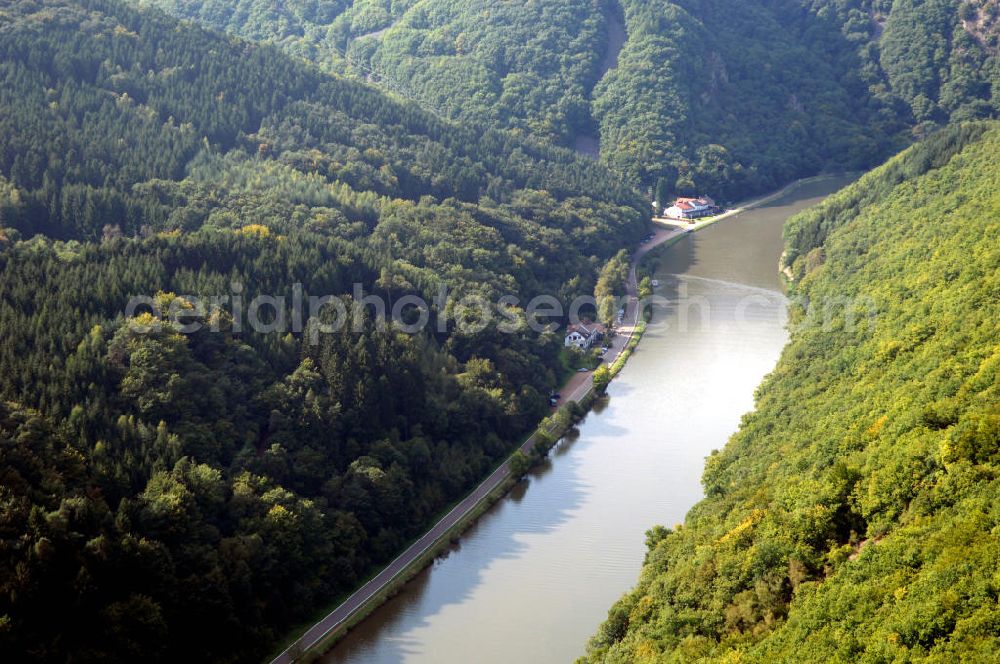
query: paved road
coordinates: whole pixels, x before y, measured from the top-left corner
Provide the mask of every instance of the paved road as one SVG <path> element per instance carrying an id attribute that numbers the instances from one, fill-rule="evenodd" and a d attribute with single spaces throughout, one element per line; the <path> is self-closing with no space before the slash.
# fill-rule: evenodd
<path id="1" fill-rule="evenodd" d="M 623 319 L 627 323 L 618 327 L 618 333 L 613 339 L 603 363 L 613 364 L 631 340 L 639 321 L 640 312 L 638 304 L 637 266 L 648 252 L 663 243 L 692 231 L 687 228 L 664 229 L 658 228 L 650 242 L 639 247 L 634 253 L 627 285 L 628 301 Z M 575 374 L 562 389 L 558 408 L 571 401 L 580 401 L 592 388 L 592 372 Z"/>
<path id="2" fill-rule="evenodd" d="M 295 643 L 273 660 L 271 664 L 290 664 L 340 626 L 366 605 L 368 601 L 383 589 L 442 538 L 489 494 L 502 484 L 510 475 L 509 464 L 505 462 L 428 531 L 381 571 L 334 610 L 313 626 Z M 652 240 L 635 251 L 627 285 L 628 303 L 624 319 L 630 323 L 620 329 L 607 355 L 609 363 L 613 363 L 624 349 L 634 333 L 639 315 L 636 269 L 639 261 L 652 249 L 660 244 L 690 231 L 686 229 L 668 230 L 659 228 Z M 589 392 L 593 385 L 592 372 L 575 374 L 562 390 L 562 404 L 572 400 L 579 401 Z M 519 449 L 526 454 L 531 452 L 536 442 L 533 435 Z"/>

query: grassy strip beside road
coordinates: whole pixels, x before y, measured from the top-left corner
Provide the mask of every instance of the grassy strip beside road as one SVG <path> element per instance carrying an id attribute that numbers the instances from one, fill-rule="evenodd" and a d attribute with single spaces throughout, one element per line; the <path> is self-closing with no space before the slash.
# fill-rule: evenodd
<path id="1" fill-rule="evenodd" d="M 624 350 L 610 367 L 611 378 L 616 377 L 624 367 L 633 352 L 641 340 L 647 326 L 647 322 L 643 319 L 636 327 L 632 337 Z"/>

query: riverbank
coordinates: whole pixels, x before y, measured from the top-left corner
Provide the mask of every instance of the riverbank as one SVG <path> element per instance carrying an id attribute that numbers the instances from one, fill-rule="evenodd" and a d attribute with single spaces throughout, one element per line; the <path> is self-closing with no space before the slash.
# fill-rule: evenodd
<path id="1" fill-rule="evenodd" d="M 783 221 L 840 187 L 833 182 L 803 187 L 786 199 L 694 234 L 682 234 L 655 267 L 648 258 L 660 250 L 642 245 L 644 267 L 654 267 L 658 296 L 667 299 L 647 309 L 654 317 L 644 329 L 641 322 L 626 347 L 638 346 L 608 388 L 609 398 L 594 398 L 589 414 L 535 467 L 434 562 L 344 637 L 322 660 L 323 664 L 444 664 L 575 661 L 622 591 L 634 585 L 645 551 L 645 534 L 652 524 L 677 524 L 703 495 L 702 475 L 706 458 L 736 431 L 743 416 L 752 410 L 754 391 L 774 366 L 787 340 L 781 281 L 775 267 L 782 248 Z M 711 311 L 709 318 L 676 303 L 679 297 L 695 298 Z M 752 295 L 752 309 L 739 306 Z"/>
<path id="2" fill-rule="evenodd" d="M 521 446 L 472 492 L 457 504 L 424 535 L 408 547 L 404 552 L 333 610 L 298 637 L 272 660 L 272 664 L 287 664 L 313 661 L 335 645 L 339 638 L 402 588 L 409 579 L 426 567 L 520 479 L 511 472 L 511 461 L 520 453 L 536 460 L 540 455 L 536 449 L 541 443 L 544 454 L 588 411 L 593 397 L 593 373 L 574 375 L 562 389 L 563 396 L 554 414 L 543 421 L 538 428 Z M 658 245 L 678 239 L 687 232 L 661 230 L 656 231 L 651 242 L 638 248 L 632 260 L 627 288 L 629 299 L 625 318 L 632 322 L 612 341 L 608 364 L 613 366 L 624 356 L 631 353 L 640 323 L 637 293 L 636 266 L 641 259 Z"/>
<path id="3" fill-rule="evenodd" d="M 789 195 L 803 186 L 843 178 L 854 174 L 846 171 L 845 173 L 827 174 L 796 180 L 777 191 L 758 199 L 753 199 L 739 204 L 735 207 L 715 216 L 707 217 L 692 224 L 661 217 L 653 217 L 653 223 L 665 228 L 670 228 L 695 232 L 711 225 L 754 209 L 762 207 Z"/>
<path id="4" fill-rule="evenodd" d="M 454 543 L 491 508 L 510 491 L 520 478 L 509 477 L 480 499 L 471 510 L 462 515 L 458 522 L 428 548 L 421 553 L 389 582 L 371 594 L 357 610 L 308 648 L 300 646 L 301 637 L 297 639 L 273 661 L 280 661 L 283 656 L 287 654 L 291 657 L 290 661 L 299 664 L 316 662 L 353 628 L 370 616 L 370 614 L 401 591 L 411 580 L 428 566 L 450 546 Z"/>
<path id="5" fill-rule="evenodd" d="M 406 583 L 432 562 L 498 500 L 517 484 L 518 477 L 512 472 L 509 458 L 472 492 L 456 505 L 423 536 L 413 543 L 398 557 L 325 617 L 310 628 L 273 661 L 283 664 L 295 661 L 311 661 L 327 650 L 376 608 L 403 589 Z M 733 215 L 729 215 L 716 218 L 707 223 L 681 229 L 658 228 L 651 243 L 638 247 L 631 263 L 627 287 L 629 299 L 625 319 L 630 323 L 613 342 L 614 352 L 609 353 L 611 370 L 615 374 L 624 367 L 643 334 L 645 326 L 637 295 L 637 267 L 658 248 L 674 244 L 685 236 Z M 557 412 L 543 422 L 541 427 L 520 446 L 518 453 L 531 457 L 540 443 L 547 449 L 556 443 L 589 408 L 594 398 L 592 373 L 575 375 L 563 391 L 564 397 Z M 777 193 L 741 206 L 739 212 L 764 205 L 808 181 L 799 181 Z"/>
<path id="6" fill-rule="evenodd" d="M 408 581 L 425 568 L 497 501 L 504 496 L 519 479 L 510 472 L 511 459 L 518 453 L 529 455 L 533 453 L 542 432 L 541 426 L 509 457 L 504 461 L 474 490 L 450 509 L 430 530 L 410 545 L 407 549 L 323 618 L 290 643 L 283 651 L 272 659 L 272 664 L 286 664 L 315 661 L 336 644 L 341 637 L 404 587 Z M 545 436 L 552 436 L 556 432 L 548 432 Z"/>

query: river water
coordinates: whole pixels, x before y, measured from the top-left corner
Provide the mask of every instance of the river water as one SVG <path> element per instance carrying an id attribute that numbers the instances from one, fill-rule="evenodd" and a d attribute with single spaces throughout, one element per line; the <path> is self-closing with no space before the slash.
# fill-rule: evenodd
<path id="1" fill-rule="evenodd" d="M 532 662 L 569 662 L 580 656 L 613 602 L 637 581 L 645 550 L 644 532 L 654 524 L 675 525 L 703 495 L 700 479 L 705 457 L 724 444 L 753 405 L 753 392 L 764 376 L 772 370 L 787 339 L 784 299 L 777 269 L 784 220 L 849 182 L 844 179 L 808 184 L 781 199 L 688 236 L 665 251 L 656 269 L 657 294 L 670 301 L 655 310 L 654 319 L 634 356 L 609 390 L 609 399 L 588 416 L 575 435 L 559 443 L 550 460 L 489 511 L 452 549 L 342 640 L 323 660 L 328 663 L 393 664 L 399 662 L 437 664 Z"/>

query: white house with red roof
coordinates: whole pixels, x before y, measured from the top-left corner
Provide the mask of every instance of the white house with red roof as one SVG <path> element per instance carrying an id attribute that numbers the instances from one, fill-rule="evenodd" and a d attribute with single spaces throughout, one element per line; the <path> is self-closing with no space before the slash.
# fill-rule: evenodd
<path id="1" fill-rule="evenodd" d="M 702 196 L 697 198 L 685 197 L 678 198 L 673 205 L 665 210 L 664 215 L 669 218 L 690 220 L 714 215 L 718 213 L 719 209 L 714 200 L 707 196 Z"/>

